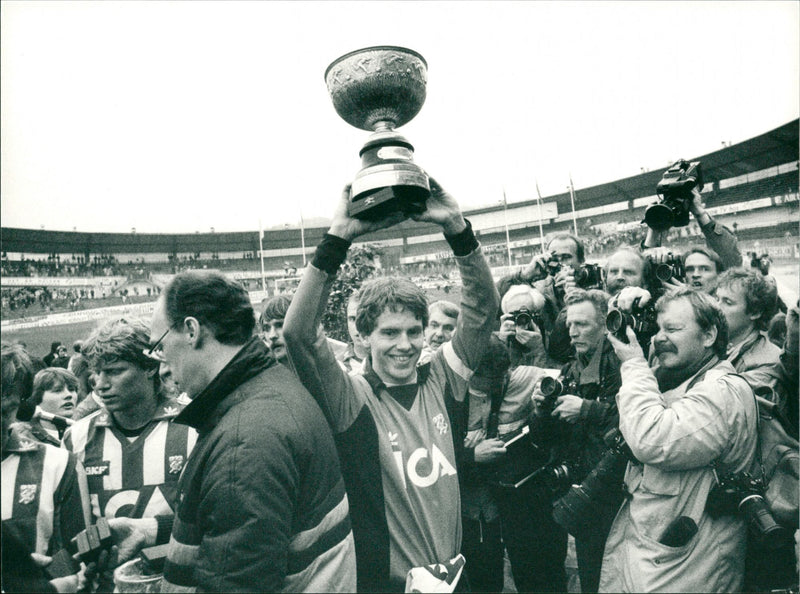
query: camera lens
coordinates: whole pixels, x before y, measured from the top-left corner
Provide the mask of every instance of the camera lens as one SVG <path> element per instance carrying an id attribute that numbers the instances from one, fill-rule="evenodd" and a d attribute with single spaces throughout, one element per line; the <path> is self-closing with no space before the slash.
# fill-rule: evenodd
<path id="1" fill-rule="evenodd" d="M 655 273 L 657 278 L 662 282 L 667 282 L 673 278 L 673 269 L 671 265 L 663 263 L 656 266 Z"/>
<path id="2" fill-rule="evenodd" d="M 764 498 L 758 494 L 752 494 L 740 500 L 739 509 L 747 520 L 752 532 L 763 546 L 767 548 L 777 549 L 786 542 L 789 536 L 787 530 L 778 524 L 771 513 Z"/>
<path id="3" fill-rule="evenodd" d="M 525 312 L 517 313 L 514 319 L 516 325 L 523 328 L 528 328 L 532 326 L 533 319 L 531 315 Z"/>
<path id="4" fill-rule="evenodd" d="M 624 333 L 625 327 L 625 316 L 623 312 L 619 310 L 613 309 L 608 312 L 606 319 L 606 327 L 609 332 L 616 334 L 620 332 Z"/>
<path id="5" fill-rule="evenodd" d="M 563 390 L 563 384 L 558 380 L 549 376 L 545 376 L 541 381 L 540 388 L 541 393 L 546 397 L 549 397 L 555 395 L 560 395 Z"/>
<path id="6" fill-rule="evenodd" d="M 672 227 L 674 223 L 674 214 L 671 208 L 663 204 L 655 204 L 648 207 L 645 212 L 645 223 L 651 228 L 656 231 L 665 231 Z"/>

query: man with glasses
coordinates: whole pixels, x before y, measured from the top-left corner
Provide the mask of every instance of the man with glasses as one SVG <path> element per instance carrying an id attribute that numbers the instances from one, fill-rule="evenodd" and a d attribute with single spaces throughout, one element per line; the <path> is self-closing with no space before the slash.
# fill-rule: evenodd
<path id="1" fill-rule="evenodd" d="M 355 552 L 347 499 L 332 434 L 317 404 L 288 368 L 275 362 L 261 338 L 254 334 L 255 315 L 246 290 L 217 272 L 190 272 L 177 275 L 161 294 L 152 319 L 153 334 L 160 337 L 151 350 L 165 360 L 178 387 L 192 400 L 174 421 L 197 429 L 199 438 L 179 482 L 174 521 L 169 535 L 160 519 L 128 520 L 109 523 L 122 551 L 120 561 L 137 546 L 169 543 L 160 591 L 354 591 L 356 586 Z"/>
<path id="2" fill-rule="evenodd" d="M 84 343 L 83 351 L 96 378 L 95 392 L 104 405 L 101 409 L 75 423 L 64 435 L 64 445 L 77 455 L 86 468 L 93 514 L 97 518 L 131 517 L 136 518 L 171 515 L 178 479 L 196 439 L 195 431 L 186 426 L 171 423 L 183 407 L 163 394 L 159 374 L 162 336 L 151 348 L 149 331 L 144 323 L 138 320 L 115 319 L 108 322 L 95 331 Z"/>

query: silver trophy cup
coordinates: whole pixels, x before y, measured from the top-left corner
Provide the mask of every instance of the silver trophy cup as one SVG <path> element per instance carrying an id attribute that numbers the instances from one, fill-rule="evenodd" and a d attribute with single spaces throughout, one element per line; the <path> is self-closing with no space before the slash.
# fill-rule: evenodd
<path id="1" fill-rule="evenodd" d="M 413 147 L 406 138 L 394 131 L 415 117 L 423 105 L 426 95 L 427 65 L 421 54 L 405 48 L 392 46 L 374 46 L 350 52 L 334 61 L 325 72 L 326 83 L 336 111 L 347 122 L 357 128 L 373 132 L 360 151 L 363 166 L 353 181 L 349 209 L 350 216 L 368 220 L 381 219 L 399 210 L 407 215 L 424 212 L 430 192 L 429 179 L 423 170 L 413 162 Z"/>

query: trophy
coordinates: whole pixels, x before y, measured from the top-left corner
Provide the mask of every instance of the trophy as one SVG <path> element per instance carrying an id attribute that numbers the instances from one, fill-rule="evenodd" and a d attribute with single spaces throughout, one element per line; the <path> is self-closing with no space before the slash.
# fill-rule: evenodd
<path id="1" fill-rule="evenodd" d="M 360 151 L 362 168 L 353 180 L 348 214 L 356 218 L 367 220 L 381 219 L 394 212 L 400 211 L 407 215 L 424 212 L 430 192 L 429 179 L 423 170 L 413 162 L 413 147 L 406 138 L 394 131 L 415 117 L 423 105 L 426 95 L 427 64 L 421 54 L 405 48 L 392 46 L 374 46 L 350 52 L 334 61 L 325 72 L 326 84 L 337 113 L 348 123 L 360 129 L 373 132 Z"/>

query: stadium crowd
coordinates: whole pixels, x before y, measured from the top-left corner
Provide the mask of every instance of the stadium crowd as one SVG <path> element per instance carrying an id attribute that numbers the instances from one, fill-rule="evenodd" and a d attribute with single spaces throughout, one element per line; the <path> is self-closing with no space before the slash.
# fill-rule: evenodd
<path id="1" fill-rule="evenodd" d="M 481 246 L 453 196 L 432 179 L 426 209 L 410 218 L 438 225 L 451 250 L 461 302 L 430 301 L 420 283 L 382 272 L 349 288 L 342 302 L 348 342 L 335 341 L 321 321 L 353 240 L 408 218 L 397 212 L 369 222 L 348 215 L 349 186 L 295 293 L 267 298 L 255 312 L 244 287 L 216 271 L 182 271 L 162 290 L 151 319 L 112 318 L 69 349 L 57 341 L 42 360 L 18 344 L 2 344 L 2 590 L 8 592 L 179 591 L 499 592 L 505 588 L 504 557 L 519 592 L 788 592 L 797 590 L 798 303 L 783 307 L 769 269 L 758 257 L 743 261 L 735 235 L 706 212 L 699 191 L 687 198 L 691 218 L 706 245 L 679 253 L 665 230 L 588 240 L 560 232 L 529 263 L 495 283 Z M 570 536 L 575 542 L 579 583 L 569 583 L 565 564 Z M 781 461 L 764 455 L 769 431 L 781 437 Z M 611 251 L 602 266 L 587 259 L 599 247 Z"/>

